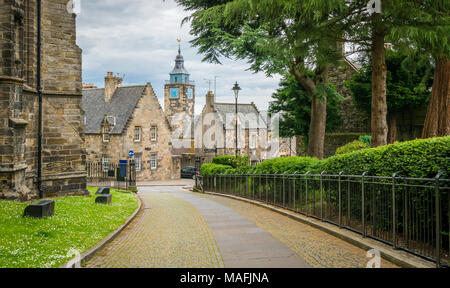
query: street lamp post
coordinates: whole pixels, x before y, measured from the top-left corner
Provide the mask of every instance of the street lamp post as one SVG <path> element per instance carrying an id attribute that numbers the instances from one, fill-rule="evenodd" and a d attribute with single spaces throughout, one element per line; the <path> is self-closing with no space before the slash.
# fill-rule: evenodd
<path id="1" fill-rule="evenodd" d="M 236 82 L 232 90 L 234 91 L 235 95 L 235 132 L 236 142 L 235 147 L 236 145 L 236 150 L 235 155 L 236 153 L 236 158 L 238 158 L 238 153 L 239 155 L 238 148 L 238 101 L 239 91 L 242 90 L 239 86 L 240 85 Z"/>

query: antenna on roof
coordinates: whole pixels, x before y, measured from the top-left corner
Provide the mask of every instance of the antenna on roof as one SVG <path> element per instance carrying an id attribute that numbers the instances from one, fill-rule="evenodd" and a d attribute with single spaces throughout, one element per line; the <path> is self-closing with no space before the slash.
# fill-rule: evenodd
<path id="1" fill-rule="evenodd" d="M 211 91 L 211 87 L 212 83 L 214 80 L 208 79 L 205 78 L 204 80 L 208 83 L 209 87 L 208 91 Z"/>

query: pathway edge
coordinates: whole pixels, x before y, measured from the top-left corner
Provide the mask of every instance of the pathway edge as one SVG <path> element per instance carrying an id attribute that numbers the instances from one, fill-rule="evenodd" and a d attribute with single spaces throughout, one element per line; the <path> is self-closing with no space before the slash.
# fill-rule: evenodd
<path id="1" fill-rule="evenodd" d="M 349 230 L 344 230 L 331 224 L 314 219 L 308 218 L 300 214 L 283 209 L 257 201 L 239 197 L 232 195 L 228 195 L 211 192 L 203 192 L 206 194 L 228 198 L 252 204 L 272 211 L 320 230 L 367 251 L 373 249 L 379 250 L 382 258 L 404 268 L 435 268 L 436 264 L 401 250 L 395 250 L 391 247 L 383 243 L 378 243 L 378 241 L 368 238 L 364 238 L 360 235 Z"/>
<path id="2" fill-rule="evenodd" d="M 119 227 L 119 228 L 112 232 L 102 240 L 94 246 L 88 250 L 82 253 L 80 257 L 80 262 L 87 261 L 93 257 L 96 253 L 117 237 L 136 217 L 142 210 L 143 207 L 142 202 L 141 196 L 137 193 L 136 195 L 138 202 L 138 207 L 131 216 L 129 216 L 124 224 Z M 67 267 L 69 263 L 73 263 L 73 259 L 67 262 L 59 267 L 57 268 L 70 268 L 72 267 Z"/>

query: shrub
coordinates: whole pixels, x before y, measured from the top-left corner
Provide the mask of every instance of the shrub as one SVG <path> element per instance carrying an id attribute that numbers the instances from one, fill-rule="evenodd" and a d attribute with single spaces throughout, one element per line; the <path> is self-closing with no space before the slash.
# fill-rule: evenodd
<path id="1" fill-rule="evenodd" d="M 200 171 L 201 175 L 205 176 L 206 175 L 228 174 L 230 170 L 234 170 L 233 167 L 232 167 L 228 165 L 224 165 L 211 163 L 207 163 L 202 165 Z"/>
<path id="2" fill-rule="evenodd" d="M 354 141 L 345 145 L 341 147 L 336 150 L 336 155 L 340 155 L 349 153 L 361 150 L 366 149 L 368 148 L 367 144 L 361 141 L 357 140 Z"/>
<path id="3" fill-rule="evenodd" d="M 372 136 L 368 135 L 363 135 L 365 136 L 360 136 L 358 140 L 365 143 L 368 149 L 369 148 L 370 148 L 372 144 Z"/>
<path id="4" fill-rule="evenodd" d="M 314 170 L 317 165 L 319 164 L 319 160 L 315 158 L 305 157 L 283 157 L 285 158 L 270 159 L 264 161 L 257 165 L 252 168 L 250 172 L 258 174 L 292 174 L 296 173 L 300 174 L 304 174 L 309 171 Z"/>
<path id="5" fill-rule="evenodd" d="M 237 158 L 234 156 L 229 156 L 223 155 L 225 156 L 220 156 L 213 158 L 212 163 L 221 165 L 225 165 L 230 166 L 233 168 L 238 169 L 242 167 L 248 166 L 249 160 L 248 156 L 240 156 Z"/>
<path id="6" fill-rule="evenodd" d="M 400 143 L 371 149 L 367 149 L 347 154 L 334 156 L 324 160 L 318 165 L 315 172 L 326 171 L 327 174 L 336 174 L 342 171 L 346 174 L 359 175 L 367 171 L 369 175 L 384 176 L 391 176 L 396 172 L 400 172 L 400 176 L 420 178 L 434 178 L 438 172 L 448 172 L 450 168 L 450 136 L 438 138 L 423 139 Z"/>

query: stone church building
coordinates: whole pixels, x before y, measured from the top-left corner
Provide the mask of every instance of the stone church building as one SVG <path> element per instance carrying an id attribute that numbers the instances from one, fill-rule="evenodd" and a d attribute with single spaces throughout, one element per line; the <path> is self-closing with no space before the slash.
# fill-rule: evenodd
<path id="1" fill-rule="evenodd" d="M 83 91 L 83 106 L 86 113 L 85 119 L 86 131 L 86 147 L 88 163 L 100 163 L 105 171 L 109 170 L 109 164 L 117 164 L 122 160 L 129 160 L 129 150 L 135 151 L 134 160 L 136 167 L 136 176 L 138 182 L 176 179 L 180 179 L 181 162 L 191 151 L 192 137 L 190 132 L 186 135 L 185 131 L 192 131 L 186 128 L 194 117 L 195 93 L 195 87 L 194 82 L 190 81 L 188 72 L 184 66 L 184 59 L 180 49 L 175 61 L 175 67 L 170 74 L 170 80 L 165 84 L 164 106 L 163 110 L 150 83 L 140 86 L 122 87 L 122 79 L 109 71 L 105 79 L 105 88 L 96 88 L 92 85 L 86 85 Z M 188 145 L 182 145 L 184 141 Z"/>
<path id="2" fill-rule="evenodd" d="M 81 107 L 82 93 L 81 50 L 76 44 L 75 16 L 67 11 L 67 0 L 3 0 L 0 7 L 0 133 L 0 199 L 19 200 L 24 201 L 40 197 L 82 194 L 86 193 L 86 182 L 83 113 Z M 38 41 L 38 26 L 40 26 L 40 41 Z"/>

